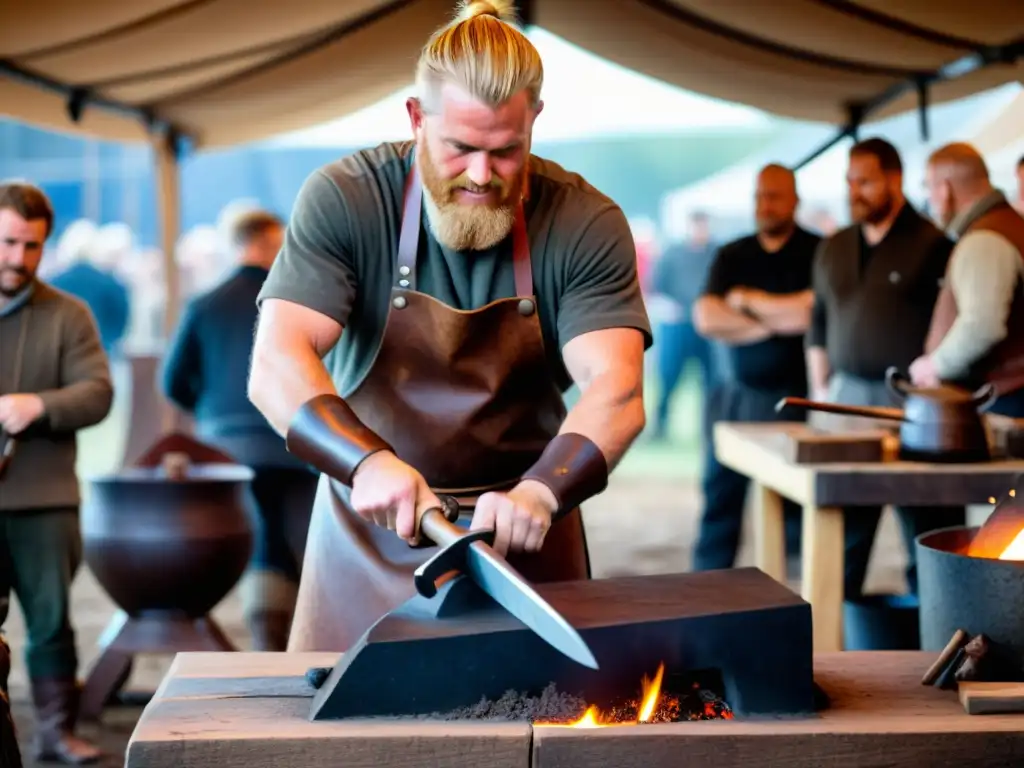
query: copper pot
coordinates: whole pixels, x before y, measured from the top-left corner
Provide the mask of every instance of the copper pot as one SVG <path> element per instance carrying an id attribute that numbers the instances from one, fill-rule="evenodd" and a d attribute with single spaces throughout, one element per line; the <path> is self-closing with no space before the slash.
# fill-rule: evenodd
<path id="1" fill-rule="evenodd" d="M 994 401 L 998 394 L 993 385 L 987 384 L 973 392 L 949 384 L 933 388 L 916 388 L 895 368 L 889 368 L 886 375 L 886 382 L 891 392 L 904 403 L 904 408 L 850 406 L 809 400 L 801 398 L 785 398 L 776 405 L 776 412 L 789 407 L 899 422 L 900 458 L 905 460 L 952 463 L 988 461 L 992 458 L 982 414 Z"/>
<path id="2" fill-rule="evenodd" d="M 103 588 L 120 608 L 131 616 L 157 612 L 169 612 L 197 619 L 209 613 L 232 589 L 244 573 L 253 550 L 253 533 L 247 512 L 246 491 L 254 473 L 249 468 L 233 463 L 190 463 L 186 460 L 169 471 L 167 465 L 126 467 L 114 474 L 91 479 L 89 496 L 82 509 L 82 527 L 85 561 Z"/>

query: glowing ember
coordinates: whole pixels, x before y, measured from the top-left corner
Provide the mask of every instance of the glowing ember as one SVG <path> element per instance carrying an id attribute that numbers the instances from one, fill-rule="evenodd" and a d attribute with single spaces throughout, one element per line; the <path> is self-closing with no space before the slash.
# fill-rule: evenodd
<path id="1" fill-rule="evenodd" d="M 545 722 L 534 722 L 535 726 L 586 728 L 598 728 L 634 725 L 642 723 L 667 723 L 685 720 L 710 719 L 733 719 L 733 714 L 728 705 L 711 692 L 702 690 L 699 684 L 694 684 L 691 696 L 699 697 L 699 704 L 692 706 L 694 702 L 688 696 L 685 707 L 682 697 L 662 694 L 662 685 L 664 677 L 664 664 L 661 663 L 653 680 L 643 677 L 641 696 L 635 700 L 628 701 L 604 711 L 594 705 L 589 705 L 580 719 L 567 723 Z"/>

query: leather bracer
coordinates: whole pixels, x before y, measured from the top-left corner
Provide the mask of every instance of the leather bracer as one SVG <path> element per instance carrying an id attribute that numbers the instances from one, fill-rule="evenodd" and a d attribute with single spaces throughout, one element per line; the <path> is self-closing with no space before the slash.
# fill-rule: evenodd
<path id="1" fill-rule="evenodd" d="M 605 456 L 597 445 L 583 435 L 572 433 L 562 433 L 551 440 L 535 464 L 522 476 L 521 480 L 532 480 L 547 486 L 556 498 L 558 507 L 553 519 L 558 519 L 576 508 L 586 500 L 603 491 L 607 486 L 608 468 Z"/>
<path id="2" fill-rule="evenodd" d="M 378 435 L 363 424 L 342 398 L 332 394 L 324 394 L 312 398 L 301 406 L 289 426 L 286 438 L 286 446 L 288 451 L 321 472 L 350 487 L 356 471 L 361 463 L 372 454 L 382 450 L 393 451 L 392 447 Z"/>

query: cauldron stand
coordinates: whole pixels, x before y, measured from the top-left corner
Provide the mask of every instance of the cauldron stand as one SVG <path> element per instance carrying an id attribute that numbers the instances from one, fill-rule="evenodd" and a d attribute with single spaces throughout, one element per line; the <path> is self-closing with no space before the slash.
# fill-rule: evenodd
<path id="1" fill-rule="evenodd" d="M 135 654 L 175 654 L 179 652 L 235 652 L 239 650 L 210 615 L 195 617 L 180 611 L 141 611 L 131 614 L 119 608 L 101 635 L 98 644 L 102 651 L 91 667 L 84 683 L 80 704 L 80 719 L 94 722 L 99 720 L 105 706 L 113 702 L 130 677 Z M 193 464 L 235 464 L 234 458 L 182 433 L 172 433 L 158 441 L 133 463 L 133 467 L 158 468 L 169 453 L 185 454 Z M 150 692 L 132 698 L 132 703 L 146 703 L 154 694 Z"/>

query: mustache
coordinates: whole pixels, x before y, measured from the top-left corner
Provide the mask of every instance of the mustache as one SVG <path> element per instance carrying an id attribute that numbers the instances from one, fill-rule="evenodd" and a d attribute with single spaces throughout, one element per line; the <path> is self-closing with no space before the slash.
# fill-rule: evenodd
<path id="1" fill-rule="evenodd" d="M 454 191 L 462 189 L 473 193 L 480 194 L 485 193 L 492 190 L 501 192 L 505 189 L 505 184 L 497 178 L 485 185 L 479 185 L 460 177 L 449 183 L 449 189 Z"/>
<path id="2" fill-rule="evenodd" d="M 23 267 L 4 267 L 0 269 L 0 274 L 9 273 L 14 274 L 25 277 L 28 277 L 30 273 L 29 270 Z"/>

